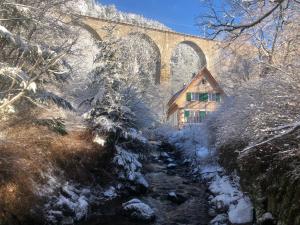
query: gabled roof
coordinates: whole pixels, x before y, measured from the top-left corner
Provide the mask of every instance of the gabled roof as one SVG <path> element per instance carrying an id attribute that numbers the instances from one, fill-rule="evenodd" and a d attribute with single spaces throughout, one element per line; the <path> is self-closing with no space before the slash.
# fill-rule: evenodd
<path id="1" fill-rule="evenodd" d="M 204 78 L 205 77 L 208 82 L 212 85 L 216 87 L 216 88 L 221 94 L 225 94 L 225 93 L 218 83 L 206 67 L 205 67 L 201 69 L 197 75 L 193 77 L 191 81 L 180 90 L 171 97 L 167 105 L 168 105 L 169 109 L 168 110 L 168 115 L 172 114 L 169 112 L 175 111 L 173 110 L 177 107 L 176 103 L 176 100 L 184 94 L 189 88 L 191 86 L 196 82 L 199 80 Z"/>

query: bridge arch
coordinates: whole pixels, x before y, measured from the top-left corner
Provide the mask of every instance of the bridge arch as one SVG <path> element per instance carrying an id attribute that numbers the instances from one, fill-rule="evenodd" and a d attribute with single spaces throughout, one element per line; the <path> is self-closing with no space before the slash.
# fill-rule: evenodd
<path id="1" fill-rule="evenodd" d="M 145 41 L 146 41 L 149 46 L 144 46 L 144 51 L 147 51 L 141 53 L 145 55 L 151 56 L 151 60 L 154 61 L 148 66 L 153 66 L 154 68 L 155 73 L 153 75 L 153 79 L 156 85 L 160 83 L 161 69 L 161 51 L 159 47 L 156 43 L 151 37 L 151 36 L 146 33 L 138 31 L 136 32 L 130 32 L 124 37 L 122 38 L 139 38 Z M 146 47 L 150 47 L 152 49 L 150 50 L 149 48 Z"/>
<path id="2" fill-rule="evenodd" d="M 182 88 L 182 86 L 190 81 L 194 75 L 198 73 L 203 67 L 207 65 L 206 55 L 199 45 L 192 41 L 186 40 L 179 40 L 173 44 L 171 51 L 170 60 L 170 69 L 169 67 L 171 89 L 171 93 L 175 93 Z"/>
<path id="3" fill-rule="evenodd" d="M 78 22 L 75 24 L 86 30 L 90 33 L 95 40 L 101 41 L 103 40 L 100 35 L 94 28 L 87 24 L 82 22 Z"/>
<path id="4" fill-rule="evenodd" d="M 197 54 L 200 60 L 200 64 L 201 66 L 200 70 L 203 67 L 207 65 L 207 63 L 206 56 L 201 48 L 201 47 L 198 46 L 195 42 L 191 41 L 183 41 L 177 44 L 177 45 L 181 44 L 185 44 L 191 47 Z"/>

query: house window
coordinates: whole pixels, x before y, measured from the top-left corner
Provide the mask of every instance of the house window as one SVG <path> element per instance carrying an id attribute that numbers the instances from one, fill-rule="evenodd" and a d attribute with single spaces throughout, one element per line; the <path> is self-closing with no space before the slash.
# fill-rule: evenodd
<path id="1" fill-rule="evenodd" d="M 200 111 L 199 114 L 200 120 L 201 122 L 205 120 L 204 119 L 206 118 L 206 112 L 204 111 Z"/>
<path id="2" fill-rule="evenodd" d="M 187 101 L 191 101 L 191 93 L 189 91 L 186 95 L 186 99 Z"/>
<path id="3" fill-rule="evenodd" d="M 185 110 L 184 112 L 184 116 L 185 118 L 189 118 L 190 115 L 190 111 L 189 110 Z"/>
<path id="4" fill-rule="evenodd" d="M 201 82 L 204 86 L 207 82 L 206 79 L 202 79 Z"/>
<path id="5" fill-rule="evenodd" d="M 187 123 L 200 123 L 204 121 L 207 115 L 207 112 L 206 111 L 192 110 L 184 110 L 184 122 Z"/>
<path id="6" fill-rule="evenodd" d="M 220 93 L 209 93 L 208 98 L 209 101 L 213 101 L 220 102 L 221 100 L 221 98 Z"/>
<path id="7" fill-rule="evenodd" d="M 199 101 L 203 102 L 212 101 L 218 101 L 218 97 L 217 95 L 219 94 L 209 93 L 202 93 L 192 92 L 188 92 L 186 95 L 186 100 L 189 101 Z M 219 99 L 220 101 L 220 96 Z"/>
<path id="8" fill-rule="evenodd" d="M 199 99 L 199 93 L 197 93 L 193 92 L 192 94 L 191 92 L 191 101 L 198 101 Z"/>
<path id="9" fill-rule="evenodd" d="M 220 93 L 216 93 L 216 100 L 217 102 L 221 102 L 221 97 Z"/>
<path id="10" fill-rule="evenodd" d="M 214 93 L 209 93 L 209 101 L 216 101 L 216 94 Z"/>
<path id="11" fill-rule="evenodd" d="M 204 101 L 204 102 L 208 101 L 208 93 L 200 93 L 199 96 L 199 101 Z"/>

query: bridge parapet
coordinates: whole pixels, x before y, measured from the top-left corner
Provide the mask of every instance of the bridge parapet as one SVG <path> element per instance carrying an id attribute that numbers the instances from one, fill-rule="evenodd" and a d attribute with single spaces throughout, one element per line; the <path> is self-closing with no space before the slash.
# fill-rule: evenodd
<path id="1" fill-rule="evenodd" d="M 160 73 L 160 83 L 166 83 L 170 82 L 171 74 L 171 66 L 170 66 L 172 54 L 177 45 L 181 43 L 185 43 L 191 46 L 198 54 L 201 60 L 203 65 L 207 65 L 207 67 L 213 75 L 216 70 L 214 61 L 215 63 L 218 59 L 219 55 L 219 46 L 220 42 L 203 38 L 195 35 L 184 34 L 177 32 L 168 30 L 164 30 L 145 26 L 130 24 L 130 23 L 115 21 L 87 16 L 77 15 L 81 24 L 84 24 L 85 28 L 92 33 L 95 37 L 99 39 L 103 39 L 107 35 L 107 31 L 102 28 L 109 26 L 113 24 L 116 28 L 113 31 L 115 36 L 119 38 L 125 37 L 132 34 L 136 33 L 140 33 L 148 36 L 151 41 L 156 45 L 160 52 L 161 59 L 160 66 L 161 64 Z"/>

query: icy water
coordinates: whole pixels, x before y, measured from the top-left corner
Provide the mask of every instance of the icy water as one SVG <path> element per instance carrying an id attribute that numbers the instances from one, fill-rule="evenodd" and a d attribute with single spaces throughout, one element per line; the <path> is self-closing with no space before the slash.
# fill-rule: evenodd
<path id="1" fill-rule="evenodd" d="M 147 224 L 159 225 L 207 225 L 209 221 L 207 199 L 205 186 L 198 182 L 194 181 L 188 172 L 189 170 L 187 166 L 182 164 L 182 160 L 174 155 L 173 153 L 168 153 L 169 157 L 160 157 L 161 152 L 153 152 L 151 159 L 144 167 L 145 176 L 151 186 L 149 191 L 143 196 L 131 196 L 128 198 L 121 200 L 117 200 L 105 206 L 107 210 L 107 213 L 103 212 L 101 216 L 96 216 L 83 224 L 84 225 L 133 225 L 146 224 L 145 222 L 137 222 L 131 221 L 127 218 L 122 216 L 119 212 L 122 203 L 129 199 L 137 197 L 138 198 L 153 208 L 156 215 L 155 221 Z M 172 201 L 168 195 L 170 192 L 174 192 L 181 197 L 180 201 Z M 175 167 L 169 168 L 171 163 L 177 164 Z"/>

